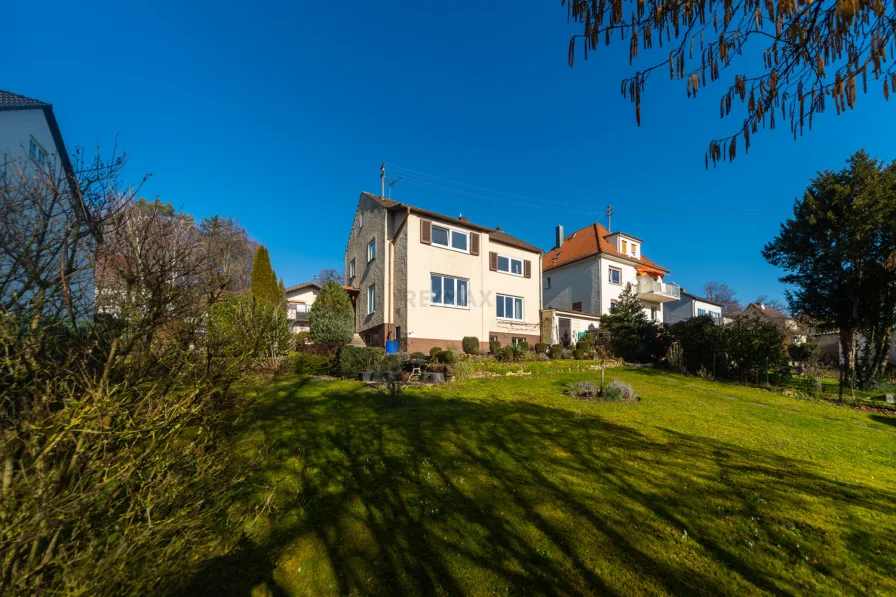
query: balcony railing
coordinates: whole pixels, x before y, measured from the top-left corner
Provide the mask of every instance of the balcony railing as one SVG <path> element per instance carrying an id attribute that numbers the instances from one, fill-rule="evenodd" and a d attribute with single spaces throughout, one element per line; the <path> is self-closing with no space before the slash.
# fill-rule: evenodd
<path id="1" fill-rule="evenodd" d="M 298 317 L 296 316 L 309 314 L 311 307 L 307 305 L 301 304 L 289 304 L 287 307 L 287 315 L 288 319 L 294 319 Z"/>
<path id="2" fill-rule="evenodd" d="M 663 298 L 675 300 L 680 299 L 680 288 L 677 284 L 671 283 L 660 282 L 646 275 L 638 276 L 637 291 L 638 295 L 644 295 L 653 298 Z"/>

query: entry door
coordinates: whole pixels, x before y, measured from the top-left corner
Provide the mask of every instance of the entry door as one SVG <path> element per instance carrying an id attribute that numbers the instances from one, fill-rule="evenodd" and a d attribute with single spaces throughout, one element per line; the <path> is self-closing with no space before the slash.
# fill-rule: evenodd
<path id="1" fill-rule="evenodd" d="M 571 341 L 571 320 L 568 318 L 558 318 L 559 326 L 558 324 L 559 342 L 565 345 Z"/>

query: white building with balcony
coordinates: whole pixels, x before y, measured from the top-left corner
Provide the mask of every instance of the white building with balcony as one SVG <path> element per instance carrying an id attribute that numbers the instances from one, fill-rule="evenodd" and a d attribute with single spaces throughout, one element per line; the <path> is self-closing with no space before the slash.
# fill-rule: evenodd
<path id="1" fill-rule="evenodd" d="M 290 331 L 294 333 L 304 332 L 310 331 L 309 322 L 309 316 L 311 307 L 323 286 L 316 281 L 310 281 L 286 288 L 287 304 L 287 318 L 289 322 Z"/>
<path id="2" fill-rule="evenodd" d="M 622 232 L 612 233 L 599 224 L 595 223 L 565 236 L 561 225 L 556 228 L 556 246 L 542 257 L 543 285 L 543 305 L 545 309 L 564 309 L 598 315 L 609 314 L 627 284 L 631 283 L 640 298 L 648 319 L 663 323 L 663 304 L 680 299 L 680 287 L 664 280 L 669 271 L 647 258 L 643 252 L 643 240 Z"/>

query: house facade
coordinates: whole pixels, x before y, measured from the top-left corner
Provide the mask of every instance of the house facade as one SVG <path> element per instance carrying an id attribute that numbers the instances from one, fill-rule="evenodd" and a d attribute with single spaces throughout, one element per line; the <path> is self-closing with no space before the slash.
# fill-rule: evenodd
<path id="1" fill-rule="evenodd" d="M 46 199 L 57 193 L 64 196 L 62 200 L 70 202 L 74 214 L 83 223 L 83 229 L 77 232 L 89 240 L 101 238 L 83 201 L 71 161 L 51 104 L 38 100 L 0 90 L 0 183 L 12 194 L 20 182 L 40 178 L 49 182 L 45 185 L 34 185 L 42 189 Z M 76 253 L 73 269 L 78 273 L 67 277 L 66 283 L 71 296 L 77 304 L 76 311 L 87 313 L 93 308 L 94 284 L 92 269 L 88 267 L 89 256 L 86 251 Z M 49 208 L 45 204 L 44 208 L 59 215 L 50 217 L 64 217 L 58 207 Z M 11 266 L 0 257 L 0 268 Z M 28 300 L 27 294 L 20 294 L 19 299 L 24 302 Z"/>
<path id="2" fill-rule="evenodd" d="M 290 331 L 294 333 L 305 332 L 310 331 L 309 322 L 310 309 L 323 286 L 315 281 L 310 281 L 286 288 L 287 306 L 287 318 L 289 322 Z"/>
<path id="3" fill-rule="evenodd" d="M 663 323 L 663 304 L 680 298 L 679 286 L 663 281 L 668 271 L 643 255 L 643 240 L 622 232 L 612 233 L 599 224 L 595 223 L 565 236 L 562 225 L 556 227 L 556 246 L 542 257 L 543 304 L 546 309 L 563 309 L 600 315 L 609 313 L 627 284 L 631 283 L 638 295 L 648 319 Z"/>
<path id="4" fill-rule="evenodd" d="M 596 332 L 599 328 L 600 316 L 596 314 L 564 309 L 542 309 L 541 341 L 545 343 L 566 345 L 571 342 L 576 343 L 587 334 Z"/>
<path id="5" fill-rule="evenodd" d="M 448 216 L 362 192 L 356 211 L 345 254 L 345 283 L 356 290 L 356 330 L 367 345 L 383 346 L 387 340 L 398 339 L 403 350 L 426 352 L 433 346 L 460 348 L 462 337 L 476 336 L 484 350 L 491 339 L 507 344 L 524 340 L 531 343 L 539 341 L 539 312 L 541 305 L 540 249 L 500 230 L 475 224 L 465 218 Z"/>
<path id="6" fill-rule="evenodd" d="M 670 324 L 689 319 L 693 317 L 708 315 L 717 323 L 722 323 L 722 306 L 713 302 L 706 298 L 691 294 L 681 289 L 679 299 L 665 303 L 663 306 L 663 321 Z"/>
<path id="7" fill-rule="evenodd" d="M 744 315 L 759 317 L 766 319 L 776 324 L 786 335 L 789 340 L 792 344 L 803 344 L 807 339 L 807 331 L 804 326 L 794 319 L 789 317 L 777 309 L 761 303 L 750 303 L 743 311 Z"/>

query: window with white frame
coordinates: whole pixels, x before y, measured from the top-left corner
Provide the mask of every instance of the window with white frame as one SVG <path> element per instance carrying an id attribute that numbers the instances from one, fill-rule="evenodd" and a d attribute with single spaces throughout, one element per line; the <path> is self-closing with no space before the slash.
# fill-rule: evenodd
<path id="1" fill-rule="evenodd" d="M 464 308 L 468 308 L 469 284 L 469 280 L 435 274 L 431 274 L 431 305 Z"/>
<path id="2" fill-rule="evenodd" d="M 367 249 L 367 260 L 368 262 L 372 261 L 375 257 L 376 249 L 376 240 L 374 239 L 369 242 Z"/>
<path id="3" fill-rule="evenodd" d="M 353 278 L 355 275 L 356 260 L 354 258 L 350 261 L 349 268 L 349 278 Z"/>
<path id="4" fill-rule="evenodd" d="M 368 286 L 367 295 L 367 315 L 371 314 L 375 312 L 375 300 L 376 298 L 375 285 Z"/>
<path id="5" fill-rule="evenodd" d="M 432 224 L 432 244 L 443 247 L 462 252 L 469 252 L 469 233 L 462 231 Z"/>
<path id="6" fill-rule="evenodd" d="M 523 260 L 506 256 L 498 255 L 497 260 L 497 268 L 499 272 L 508 273 L 514 275 L 523 276 Z"/>
<path id="7" fill-rule="evenodd" d="M 46 164 L 48 158 L 48 154 L 40 144 L 31 136 L 29 147 L 29 157 L 35 161 L 40 167 Z"/>
<path id="8" fill-rule="evenodd" d="M 523 320 L 523 298 L 498 294 L 496 298 L 496 315 L 498 319 L 503 319 L 521 321 Z"/>
<path id="9" fill-rule="evenodd" d="M 613 267 L 609 267 L 609 283 L 617 285 L 621 285 L 621 269 Z"/>
<path id="10" fill-rule="evenodd" d="M 652 309 L 651 307 L 651 320 L 653 321 L 657 321 L 658 313 L 658 312 L 657 308 L 653 307 Z"/>

